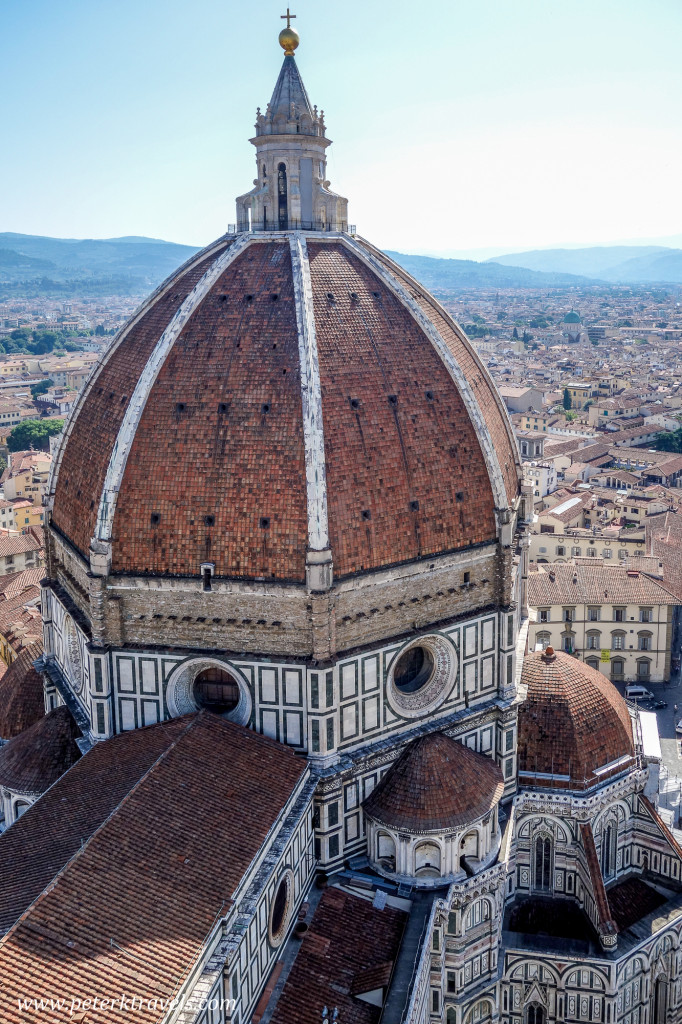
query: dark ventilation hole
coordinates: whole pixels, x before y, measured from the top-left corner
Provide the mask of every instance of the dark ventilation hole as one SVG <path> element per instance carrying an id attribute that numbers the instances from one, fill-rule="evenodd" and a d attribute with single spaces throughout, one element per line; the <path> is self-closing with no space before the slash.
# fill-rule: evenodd
<path id="1" fill-rule="evenodd" d="M 158 525 L 161 520 L 161 515 L 157 512 L 151 512 L 150 519 L 151 525 Z"/>
<path id="2" fill-rule="evenodd" d="M 371 510 L 367 509 L 366 510 L 362 510 L 361 514 L 361 518 L 364 520 L 370 520 L 371 518 Z"/>
<path id="3" fill-rule="evenodd" d="M 120 400 L 120 404 L 123 405 L 126 403 L 128 395 L 123 395 Z"/>
<path id="4" fill-rule="evenodd" d="M 114 398 L 115 396 L 115 392 L 111 391 L 108 396 L 110 400 Z"/>
<path id="5" fill-rule="evenodd" d="M 419 509 L 419 502 L 418 500 L 414 500 L 410 502 L 410 506 L 411 510 L 416 511 L 420 510 Z"/>
<path id="6" fill-rule="evenodd" d="M 270 518 L 268 517 L 261 517 L 260 520 L 260 527 L 263 529 L 269 529 L 270 525 Z"/>
<path id="7" fill-rule="evenodd" d="M 434 399 L 434 393 L 431 391 L 426 391 L 425 396 L 428 401 L 433 401 Z"/>
<path id="8" fill-rule="evenodd" d="M 398 402 L 398 396 L 396 395 L 389 395 L 388 397 L 388 401 L 392 406 L 396 406 Z"/>
<path id="9" fill-rule="evenodd" d="M 457 491 L 455 495 L 457 501 L 460 502 L 464 500 L 464 492 L 462 491 Z"/>
<path id="10" fill-rule="evenodd" d="M 360 408 L 360 403 L 359 399 L 355 398 L 350 398 L 349 400 L 351 408 L 356 409 Z"/>
<path id="11" fill-rule="evenodd" d="M 90 504 L 90 508 L 91 510 L 94 509 L 95 503 L 93 499 Z"/>
<path id="12" fill-rule="evenodd" d="M 287 370 L 285 367 L 282 371 L 282 374 L 285 375 L 287 374 Z"/>
<path id="13" fill-rule="evenodd" d="M 99 387 L 97 393 L 99 395 L 101 395 L 103 392 L 103 387 Z"/>
<path id="14" fill-rule="evenodd" d="M 381 297 L 381 293 L 377 291 L 373 291 L 373 293 L 372 293 L 375 298 L 379 298 Z"/>
<path id="15" fill-rule="evenodd" d="M 463 577 L 463 583 L 467 586 L 470 582 L 470 572 L 466 571 L 468 572 L 464 572 Z"/>
<path id="16" fill-rule="evenodd" d="M 186 406 L 184 402 L 180 402 L 176 404 L 176 410 L 179 414 L 185 411 Z"/>
<path id="17" fill-rule="evenodd" d="M 277 343 L 275 342 L 272 347 L 276 350 L 277 348 Z"/>
<path id="18" fill-rule="evenodd" d="M 263 414 L 267 414 L 270 410 L 270 406 L 268 403 L 264 403 L 261 408 L 261 410 Z"/>
<path id="19" fill-rule="evenodd" d="M 240 697 L 239 685 L 229 673 L 217 667 L 211 667 L 198 675 L 194 683 L 193 696 L 196 704 L 200 707 L 222 715 L 228 714 L 237 707 Z"/>
<path id="20" fill-rule="evenodd" d="M 357 293 L 353 292 L 352 292 L 350 296 L 352 301 L 354 302 L 358 301 L 359 298 Z"/>
<path id="21" fill-rule="evenodd" d="M 215 525 L 215 515 L 206 515 L 204 518 L 205 525 L 210 527 Z"/>
<path id="22" fill-rule="evenodd" d="M 404 693 L 414 693 L 421 689 L 431 678 L 434 668 L 434 660 L 429 650 L 424 647 L 418 646 L 409 649 L 398 659 L 393 674 L 394 682 L 397 689 Z"/>
<path id="23" fill-rule="evenodd" d="M 219 413 L 223 413 L 224 414 L 228 412 L 229 407 L 228 403 L 222 402 L 220 403 L 219 404 L 218 409 Z"/>
<path id="24" fill-rule="evenodd" d="M 237 341 L 235 346 L 238 350 L 240 347 L 240 341 Z"/>
<path id="25" fill-rule="evenodd" d="M 247 303 L 251 303 L 253 300 L 253 295 L 246 295 L 245 300 Z"/>
<path id="26" fill-rule="evenodd" d="M 327 298 L 330 303 L 334 303 L 335 302 L 335 298 L 333 294 L 334 293 L 327 293 Z"/>
<path id="27" fill-rule="evenodd" d="M 277 294 L 272 294 L 271 297 L 271 301 L 274 302 L 278 301 L 279 297 L 279 295 Z"/>
<path id="28" fill-rule="evenodd" d="M 225 294 L 224 294 L 220 296 L 220 302 L 225 303 L 223 302 L 227 302 L 228 298 L 229 297 Z"/>

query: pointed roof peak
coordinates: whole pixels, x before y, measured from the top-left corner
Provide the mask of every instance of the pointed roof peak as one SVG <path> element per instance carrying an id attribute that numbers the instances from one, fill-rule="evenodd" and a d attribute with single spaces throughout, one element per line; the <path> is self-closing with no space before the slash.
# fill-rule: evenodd
<path id="1" fill-rule="evenodd" d="M 283 117 L 287 122 L 297 120 L 306 115 L 312 122 L 316 118 L 293 54 L 284 57 L 282 67 L 273 91 L 266 115 L 272 118 Z"/>

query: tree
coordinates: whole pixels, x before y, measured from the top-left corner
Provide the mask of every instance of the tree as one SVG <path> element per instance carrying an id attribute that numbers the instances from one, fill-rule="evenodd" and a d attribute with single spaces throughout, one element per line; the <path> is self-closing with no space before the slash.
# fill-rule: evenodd
<path id="1" fill-rule="evenodd" d="M 63 420 L 55 420 L 43 421 L 36 419 L 28 419 L 14 427 L 8 436 L 7 443 L 8 449 L 13 452 L 33 449 L 45 451 L 49 451 L 49 438 L 61 432 L 63 425 Z"/>
<path id="2" fill-rule="evenodd" d="M 663 432 L 658 434 L 653 443 L 653 447 L 657 450 L 679 453 L 682 452 L 682 428 L 672 432 Z"/>
<path id="3" fill-rule="evenodd" d="M 54 382 L 50 379 L 46 379 L 36 384 L 31 386 L 30 390 L 33 397 L 35 398 L 39 395 L 44 394 L 50 387 L 54 386 Z"/>
<path id="4" fill-rule="evenodd" d="M 570 410 L 572 406 L 572 402 L 569 390 L 568 388 L 564 388 L 563 401 L 563 408 L 566 410 Z"/>
<path id="5" fill-rule="evenodd" d="M 514 339 L 518 340 L 519 336 L 517 327 L 515 326 L 513 330 L 513 334 L 512 336 Z"/>
<path id="6" fill-rule="evenodd" d="M 104 336 L 105 332 L 104 326 L 100 324 L 96 326 L 95 331 L 95 336 Z"/>

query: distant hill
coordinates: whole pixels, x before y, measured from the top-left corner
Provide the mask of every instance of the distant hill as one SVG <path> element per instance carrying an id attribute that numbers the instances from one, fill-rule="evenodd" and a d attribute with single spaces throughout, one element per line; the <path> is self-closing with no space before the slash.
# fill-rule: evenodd
<path id="1" fill-rule="evenodd" d="M 36 278 L 47 278 L 52 282 L 66 282 L 89 281 L 91 287 L 95 278 L 103 281 L 126 279 L 129 285 L 143 291 L 155 286 L 198 250 L 194 247 L 135 236 L 107 239 L 61 239 L 12 233 L 0 233 L 0 282 L 9 283 L 35 282 Z"/>
<path id="2" fill-rule="evenodd" d="M 580 249 L 559 249 L 537 250 L 495 257 L 494 262 L 505 266 L 530 269 L 534 271 L 579 274 L 615 283 L 682 283 L 682 250 L 663 246 L 632 246 L 589 247 Z"/>
<path id="3" fill-rule="evenodd" d="M 594 283 L 589 277 L 565 273 L 541 272 L 511 265 L 506 267 L 495 261 L 480 263 L 475 261 L 426 257 L 387 251 L 387 255 L 398 263 L 434 293 L 441 293 L 464 289 L 498 287 L 504 288 L 527 287 L 533 288 L 582 286 Z"/>

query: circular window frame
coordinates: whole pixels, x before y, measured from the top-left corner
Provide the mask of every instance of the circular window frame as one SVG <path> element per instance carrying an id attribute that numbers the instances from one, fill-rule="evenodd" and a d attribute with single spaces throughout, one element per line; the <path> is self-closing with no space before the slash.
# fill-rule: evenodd
<path id="1" fill-rule="evenodd" d="M 77 628 L 73 618 L 69 615 L 65 615 L 63 633 L 65 662 L 74 692 L 78 694 L 82 691 L 84 680 L 83 662 Z"/>
<path id="2" fill-rule="evenodd" d="M 286 869 L 279 877 L 271 898 L 268 916 L 268 941 L 273 948 L 278 948 L 284 941 L 291 921 L 295 898 L 294 876 L 291 869 Z M 273 920 L 277 897 L 282 885 L 286 885 L 287 891 L 285 907 L 281 923 L 276 934 L 273 930 Z"/>
<path id="3" fill-rule="evenodd" d="M 203 658 L 187 661 L 179 665 L 169 678 L 167 685 L 166 698 L 169 713 L 172 718 L 202 710 L 194 698 L 194 685 L 197 677 L 208 668 L 218 668 L 232 676 L 239 686 L 240 696 L 238 704 L 232 711 L 221 716 L 226 720 L 245 726 L 249 724 L 252 712 L 252 699 L 248 683 L 240 671 L 229 662 L 214 658 Z"/>
<path id="4" fill-rule="evenodd" d="M 430 634 L 410 641 L 397 650 L 389 666 L 386 685 L 387 700 L 392 710 L 402 718 L 418 718 L 440 706 L 449 695 L 456 681 L 458 672 L 458 654 L 453 644 L 442 635 Z M 415 647 L 424 647 L 433 659 L 434 667 L 430 678 L 417 690 L 407 694 L 397 687 L 394 677 L 395 668 L 404 654 Z"/>

